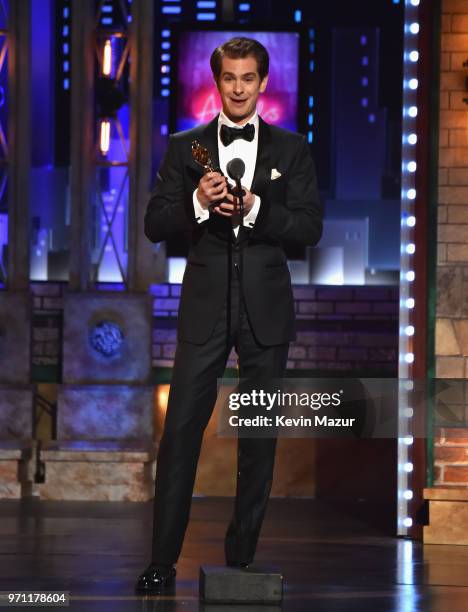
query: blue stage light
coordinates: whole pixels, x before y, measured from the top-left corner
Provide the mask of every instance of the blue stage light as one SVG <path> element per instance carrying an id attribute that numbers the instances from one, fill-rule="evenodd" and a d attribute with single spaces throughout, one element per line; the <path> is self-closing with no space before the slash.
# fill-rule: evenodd
<path id="1" fill-rule="evenodd" d="M 197 13 L 196 17 L 198 21 L 212 21 L 216 20 L 216 13 Z"/>
<path id="2" fill-rule="evenodd" d="M 179 14 L 182 12 L 182 8 L 179 6 L 163 6 L 161 9 L 162 13 L 165 14 Z"/>

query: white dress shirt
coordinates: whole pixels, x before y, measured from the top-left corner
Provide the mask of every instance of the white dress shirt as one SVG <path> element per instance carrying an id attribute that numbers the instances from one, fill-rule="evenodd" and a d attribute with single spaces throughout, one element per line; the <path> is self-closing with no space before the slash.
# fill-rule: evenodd
<path id="1" fill-rule="evenodd" d="M 251 189 L 256 164 L 258 144 L 258 132 L 259 122 L 257 110 L 250 120 L 241 126 L 233 122 L 221 111 L 218 120 L 218 144 L 219 162 L 220 168 L 224 175 L 228 177 L 226 167 L 228 162 L 234 158 L 239 158 L 243 160 L 245 164 L 245 173 L 242 179 L 242 185 L 249 190 Z M 248 123 L 254 124 L 255 129 L 254 139 L 250 142 L 244 139 L 239 138 L 235 140 L 226 147 L 222 142 L 220 136 L 221 125 L 225 124 L 229 127 L 236 128 L 244 127 Z M 259 196 L 254 194 L 254 203 L 249 213 L 244 216 L 244 226 L 252 228 L 254 225 L 260 208 L 261 200 Z M 195 189 L 193 196 L 193 202 L 196 220 L 199 224 L 209 219 L 209 210 L 202 207 L 198 200 Z M 239 230 L 239 225 L 232 227 L 236 237 Z"/>

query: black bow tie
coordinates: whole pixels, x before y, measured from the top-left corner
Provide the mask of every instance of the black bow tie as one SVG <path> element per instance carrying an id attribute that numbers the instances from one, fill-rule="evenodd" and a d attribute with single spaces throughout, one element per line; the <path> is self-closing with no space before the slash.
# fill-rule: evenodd
<path id="1" fill-rule="evenodd" d="M 244 139 L 251 142 L 254 138 L 255 134 L 255 125 L 247 123 L 243 128 L 232 128 L 222 123 L 220 133 L 221 140 L 224 146 L 230 145 L 234 140 L 239 139 Z"/>

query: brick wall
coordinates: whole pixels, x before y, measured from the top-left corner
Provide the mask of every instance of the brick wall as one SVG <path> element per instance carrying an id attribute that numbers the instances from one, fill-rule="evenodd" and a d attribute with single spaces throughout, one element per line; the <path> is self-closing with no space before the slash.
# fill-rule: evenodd
<path id="1" fill-rule="evenodd" d="M 468 96 L 465 86 L 465 81 L 468 71 L 462 64 L 468 59 L 468 0 L 442 0 L 442 9 L 440 117 L 438 247 L 437 284 L 436 359 L 436 376 L 442 378 L 468 378 L 468 107 L 462 100 Z"/>
<path id="2" fill-rule="evenodd" d="M 313 370 L 323 372 L 364 373 L 369 376 L 396 375 L 398 350 L 398 287 L 324 287 L 294 286 L 294 292 L 298 334 L 296 342 L 291 344 L 287 367 L 292 370 Z M 34 298 L 33 329 L 33 378 L 38 381 L 59 381 L 61 368 L 61 349 L 64 283 L 32 283 Z M 151 291 L 154 297 L 153 316 L 153 341 L 152 358 L 154 367 L 172 367 L 176 344 L 176 328 L 181 286 L 176 284 L 161 284 L 152 286 Z M 227 367 L 236 367 L 237 359 L 233 350 Z"/>
<path id="3" fill-rule="evenodd" d="M 287 368 L 297 370 L 312 370 L 324 372 L 365 372 L 369 375 L 396 375 L 398 348 L 397 328 L 399 287 L 328 287 L 294 286 L 294 294 L 298 333 L 296 342 L 291 344 Z M 154 367 L 172 367 L 176 343 L 176 322 L 180 285 L 159 284 L 152 287 L 154 297 L 153 362 Z M 236 367 L 236 356 L 233 350 L 228 363 L 229 367 Z"/>
<path id="4" fill-rule="evenodd" d="M 439 485 L 464 486 L 468 481 L 468 429 L 458 428 L 439 428 L 436 433 L 434 449 L 434 459 L 435 463 L 434 478 L 434 484 Z"/>
<path id="5" fill-rule="evenodd" d="M 438 241 L 436 327 L 436 377 L 441 378 L 468 378 L 468 108 L 463 99 L 468 97 L 465 81 L 468 71 L 462 64 L 468 59 L 468 0 L 442 0 L 440 108 Z M 468 422 L 466 428 L 441 428 L 436 431 L 434 450 L 434 485 L 468 486 Z"/>

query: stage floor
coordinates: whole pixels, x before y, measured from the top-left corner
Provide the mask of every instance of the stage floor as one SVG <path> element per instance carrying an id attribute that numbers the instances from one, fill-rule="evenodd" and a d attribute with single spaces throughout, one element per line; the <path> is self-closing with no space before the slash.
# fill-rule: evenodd
<path id="1" fill-rule="evenodd" d="M 401 611 L 468 612 L 468 546 L 423 546 L 419 543 L 396 539 L 384 532 L 380 510 L 357 506 L 350 508 L 308 500 L 271 499 L 258 550 L 255 564 L 279 569 L 284 575 L 285 593 L 282 607 L 260 606 L 217 606 L 201 604 L 198 599 L 198 574 L 200 565 L 224 564 L 223 538 L 232 510 L 232 500 L 227 498 L 194 498 L 192 508 L 192 516 L 181 557 L 177 566 L 177 588 L 175 597 L 139 598 L 133 595 L 133 585 L 136 577 L 148 563 L 151 531 L 151 503 L 24 502 L 0 501 L 0 590 L 65 590 L 71 593 L 71 610 L 84 611 L 183 611 L 204 610 L 229 612 L 282 611 L 373 612 Z"/>

